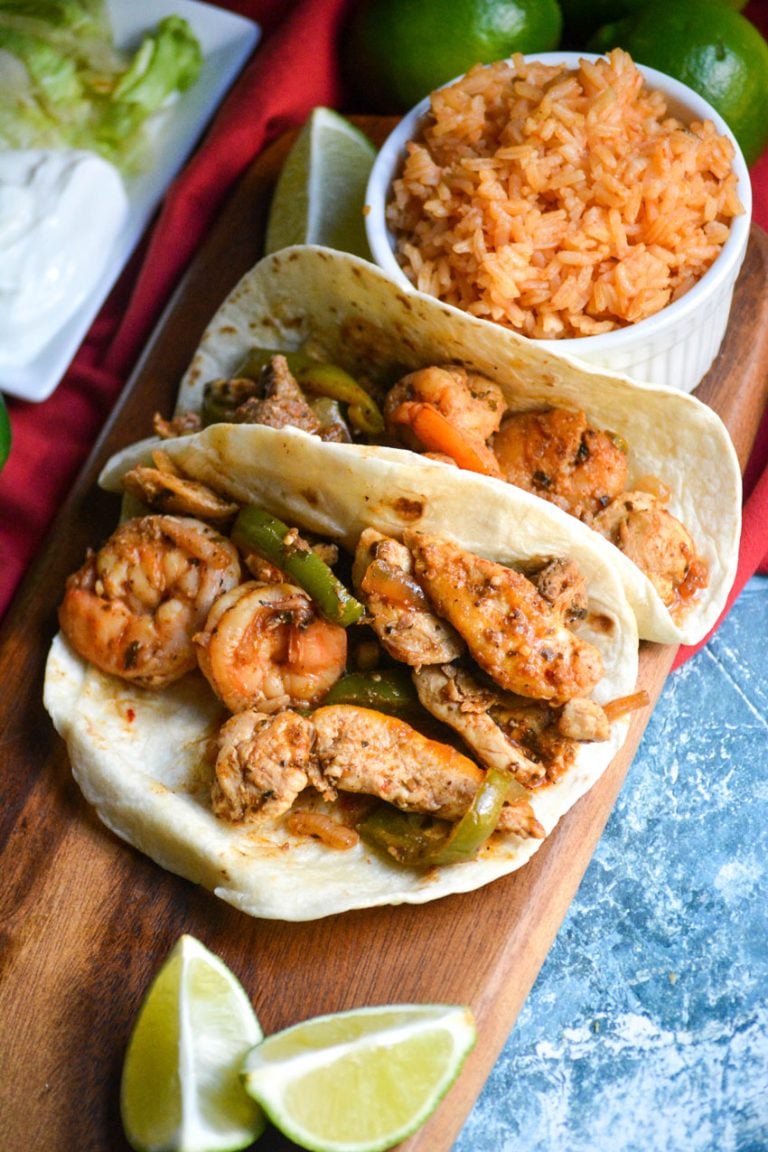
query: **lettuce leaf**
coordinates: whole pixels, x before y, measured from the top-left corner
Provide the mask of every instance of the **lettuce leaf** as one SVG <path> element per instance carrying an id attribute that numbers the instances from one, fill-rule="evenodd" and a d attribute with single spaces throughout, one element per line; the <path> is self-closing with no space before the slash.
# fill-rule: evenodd
<path id="1" fill-rule="evenodd" d="M 178 16 L 170 16 L 161 21 L 154 32 L 145 38 L 135 55 L 130 65 L 112 91 L 98 129 L 98 138 L 103 146 L 117 148 L 143 125 L 148 116 L 162 108 L 165 103 L 177 93 L 183 92 L 193 84 L 199 75 L 202 59 L 199 43 L 192 34 L 186 21 Z"/>
<path id="2" fill-rule="evenodd" d="M 145 36 L 133 55 L 115 49 L 103 0 L 0 0 L 0 148 L 75 147 L 95 151 L 130 173 L 150 161 L 148 122 L 176 94 L 186 90 L 199 78 L 202 62 L 201 48 L 187 21 L 177 16 L 167 17 Z"/>

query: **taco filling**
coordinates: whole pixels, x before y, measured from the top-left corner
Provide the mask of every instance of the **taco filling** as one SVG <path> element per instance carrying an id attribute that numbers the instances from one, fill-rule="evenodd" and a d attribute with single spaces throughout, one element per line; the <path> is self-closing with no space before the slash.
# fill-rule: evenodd
<path id="1" fill-rule="evenodd" d="M 405 530 L 399 539 L 368 527 L 350 556 L 332 541 L 306 537 L 256 505 L 240 506 L 158 458 L 153 466 L 133 469 L 124 476 L 126 490 L 166 509 L 128 518 L 68 581 L 59 616 L 63 634 L 80 657 L 108 675 L 160 694 L 191 672 L 200 673 L 220 705 L 221 718 L 207 759 L 208 807 L 216 820 L 248 829 L 278 820 L 293 837 L 311 837 L 330 850 L 348 850 L 362 838 L 399 863 L 419 868 L 471 859 L 494 837 L 545 837 L 530 801 L 567 774 L 581 745 L 608 741 L 615 720 L 647 702 L 643 693 L 600 704 L 592 696 L 605 672 L 601 650 L 578 632 L 591 616 L 585 581 L 574 560 L 541 557 L 519 568 L 489 560 L 432 531 Z"/>
<path id="2" fill-rule="evenodd" d="M 252 423 L 277 428 L 296 427 L 327 441 L 359 441 L 399 446 L 468 470 L 501 479 L 549 501 L 597 531 L 627 556 L 649 578 L 664 605 L 678 617 L 708 585 L 708 568 L 685 525 L 668 510 L 669 491 L 657 476 L 630 477 L 630 447 L 621 436 L 591 424 L 585 411 L 554 406 L 520 411 L 509 409 L 501 387 L 491 379 L 456 364 L 430 365 L 407 374 L 386 390 L 356 381 L 338 366 L 317 362 L 302 353 L 287 354 L 257 350 L 244 361 L 236 377 L 207 383 L 199 422 L 203 425 L 219 422 Z M 178 424 L 160 420 L 155 428 L 165 436 L 189 430 L 189 413 Z"/>

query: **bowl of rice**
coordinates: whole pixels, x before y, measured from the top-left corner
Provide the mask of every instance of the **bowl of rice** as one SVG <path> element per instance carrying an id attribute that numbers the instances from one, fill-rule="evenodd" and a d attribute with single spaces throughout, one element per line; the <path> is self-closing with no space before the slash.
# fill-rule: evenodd
<path id="1" fill-rule="evenodd" d="M 735 138 L 717 112 L 691 89 L 658 71 L 635 64 L 627 53 L 618 48 L 604 57 L 583 53 L 546 53 L 480 65 L 427 97 L 400 121 L 377 155 L 366 192 L 366 230 L 374 261 L 405 290 L 417 290 L 569 356 L 648 382 L 692 391 L 710 368 L 725 335 L 735 282 L 747 248 L 751 218 L 751 186 L 747 167 Z"/>

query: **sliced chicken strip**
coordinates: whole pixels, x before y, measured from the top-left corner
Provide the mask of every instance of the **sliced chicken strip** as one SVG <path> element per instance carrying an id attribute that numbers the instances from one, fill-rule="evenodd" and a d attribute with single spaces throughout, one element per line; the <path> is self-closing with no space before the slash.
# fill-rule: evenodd
<path id="1" fill-rule="evenodd" d="M 555 558 L 546 563 L 539 571 L 529 577 L 541 596 L 552 606 L 564 623 L 570 625 L 586 618 L 588 614 L 588 596 L 585 581 L 575 561 L 559 558 Z"/>
<path id="2" fill-rule="evenodd" d="M 485 689 L 467 673 L 448 666 L 436 666 L 414 671 L 413 679 L 421 704 L 433 715 L 457 732 L 485 766 L 507 769 L 524 788 L 536 787 L 546 779 L 546 767 L 529 759 L 518 746 L 511 742 L 492 717 L 490 709 L 494 701 L 494 694 Z"/>
<path id="3" fill-rule="evenodd" d="M 270 716 L 252 708 L 233 715 L 223 726 L 219 735 L 219 748 L 212 791 L 212 805 L 215 815 L 232 822 L 278 817 L 288 811 L 301 792 L 310 784 L 324 789 L 325 785 L 317 772 L 312 753 L 314 733 L 311 721 L 289 710 Z"/>
<path id="4" fill-rule="evenodd" d="M 409 530 L 403 539 L 415 558 L 415 573 L 437 613 L 451 623 L 464 639 L 473 658 L 500 688 L 528 697 L 562 703 L 574 697 L 588 695 L 604 673 L 601 654 L 597 648 L 575 635 L 562 621 L 561 613 L 540 594 L 530 580 L 512 568 L 477 556 L 438 536 Z"/>
<path id="5" fill-rule="evenodd" d="M 354 576 L 356 586 L 365 603 L 372 627 L 386 651 L 395 659 L 412 667 L 447 662 L 456 659 L 464 649 L 463 643 L 453 628 L 434 614 L 424 593 L 413 575 L 413 561 L 410 551 L 403 544 L 372 529 L 365 529 L 361 535 L 355 555 Z"/>
<path id="6" fill-rule="evenodd" d="M 625 492 L 592 519 L 591 526 L 623 552 L 648 576 L 664 603 L 669 607 L 674 604 L 680 588 L 684 585 L 692 565 L 697 564 L 701 569 L 699 586 L 706 585 L 706 571 L 696 554 L 694 543 L 685 526 L 665 508 L 663 502 L 652 494 L 644 492 Z"/>
<path id="7" fill-rule="evenodd" d="M 433 815 L 451 821 L 457 821 L 467 811 L 485 773 L 470 759 L 449 745 L 425 737 L 397 718 L 353 705 L 331 705 L 317 710 L 313 715 L 316 734 L 315 752 L 325 780 L 338 790 L 377 796 L 402 810 Z M 502 811 L 497 830 L 541 838 L 545 833 L 526 801 L 526 805 L 506 804 Z"/>

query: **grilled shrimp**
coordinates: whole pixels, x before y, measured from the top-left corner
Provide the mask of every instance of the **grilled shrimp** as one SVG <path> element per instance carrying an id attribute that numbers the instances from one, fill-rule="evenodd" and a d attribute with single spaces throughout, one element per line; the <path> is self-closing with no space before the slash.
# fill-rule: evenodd
<path id="1" fill-rule="evenodd" d="M 531 581 L 513 569 L 475 555 L 446 540 L 426 533 L 406 532 L 404 539 L 414 556 L 416 575 L 436 611 L 458 631 L 478 665 L 503 689 L 525 696 L 561 703 L 576 696 L 588 695 L 603 674 L 602 656 L 597 648 L 575 635 L 565 624 L 562 612 L 541 595 Z"/>
<path id="2" fill-rule="evenodd" d="M 485 442 L 498 430 L 506 405 L 501 390 L 492 380 L 470 372 L 458 365 L 444 365 L 420 369 L 402 378 L 388 393 L 384 406 L 385 421 L 390 434 L 417 452 L 433 446 L 424 444 L 417 430 L 413 427 L 415 415 L 424 404 L 434 408 L 476 453 L 489 473 L 498 475 L 498 467 L 494 454 Z"/>
<path id="3" fill-rule="evenodd" d="M 510 483 L 540 496 L 580 519 L 597 512 L 624 490 L 627 482 L 627 453 L 617 438 L 602 430 L 590 427 L 583 411 L 552 410 L 521 412 L 507 415 L 493 440 L 493 449 L 503 477 Z"/>
<path id="4" fill-rule="evenodd" d="M 314 704 L 322 698 L 345 670 L 347 651 L 347 635 L 344 628 L 321 618 L 312 601 L 302 589 L 290 584 L 249 581 L 224 594 L 213 606 L 203 628 L 195 637 L 199 665 L 217 695 L 233 713 L 253 706 L 264 712 L 274 712 L 291 707 Z"/>
<path id="5" fill-rule="evenodd" d="M 240 562 L 234 545 L 210 526 L 191 518 L 151 515 L 124 521 L 99 551 L 90 554 L 81 569 L 69 578 L 58 616 L 63 633 L 79 654 L 104 671 L 149 688 L 163 688 L 194 668 L 198 662 L 192 638 L 202 625 L 215 599 L 240 581 Z"/>

